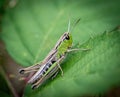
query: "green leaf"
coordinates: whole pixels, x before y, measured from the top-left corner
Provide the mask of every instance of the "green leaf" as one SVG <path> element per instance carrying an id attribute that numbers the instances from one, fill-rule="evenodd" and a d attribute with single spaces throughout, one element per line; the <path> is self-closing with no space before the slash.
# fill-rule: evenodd
<path id="1" fill-rule="evenodd" d="M 118 85 L 119 85 L 120 81 L 120 76 L 119 78 L 120 72 L 120 59 L 119 61 L 120 55 L 120 44 L 119 46 L 120 40 L 120 30 L 116 31 L 110 32 L 109 33 L 105 33 L 102 35 L 90 40 L 81 46 L 81 48 L 90 48 L 90 50 L 86 51 L 80 51 L 76 53 L 69 54 L 66 60 L 61 64 L 64 72 L 64 76 L 62 78 L 60 75 L 56 78 L 53 80 L 49 80 L 49 82 L 48 82 L 40 88 L 38 90 L 34 91 L 27 90 L 25 94 L 30 96 L 28 97 L 38 97 L 36 96 L 45 97 L 69 97 L 75 97 L 79 95 L 80 96 L 84 94 L 97 94 L 102 93 L 106 90 L 113 86 Z"/>
<path id="2" fill-rule="evenodd" d="M 103 0 L 98 1 L 94 0 L 68 0 L 70 1 L 64 0 L 55 0 L 51 1 L 47 0 L 46 1 L 42 0 L 20 0 L 14 8 L 6 10 L 5 16 L 2 23 L 2 32 L 1 37 L 6 44 L 6 48 L 11 56 L 15 60 L 19 63 L 24 66 L 29 66 L 44 59 L 47 54 L 52 48 L 61 35 L 67 30 L 67 28 L 69 17 L 73 23 L 77 18 L 81 17 L 81 21 L 77 27 L 71 32 L 73 36 L 74 45 L 79 43 L 83 45 L 79 48 L 90 48 L 90 50 L 86 52 L 73 53 L 69 54 L 66 60 L 61 64 L 64 72 L 64 77 L 57 76 L 54 80 L 50 80 L 44 85 L 40 88 L 34 91 L 32 91 L 29 86 L 26 90 L 25 96 L 34 97 L 40 96 L 45 97 L 56 97 L 61 96 L 65 97 L 68 96 L 70 97 L 77 96 L 88 93 L 99 93 L 105 90 L 113 85 L 117 85 L 120 80 L 119 76 L 120 72 L 120 63 L 119 59 L 120 55 L 119 53 L 120 49 L 119 45 L 120 35 L 119 31 L 115 31 L 107 34 L 105 33 L 100 36 L 104 31 L 108 32 L 120 24 L 120 11 L 119 13 L 120 5 L 119 7 L 120 1 L 118 0 L 111 0 L 107 1 Z M 87 41 L 90 37 L 94 39 Z M 83 44 L 86 40 L 87 42 Z"/>

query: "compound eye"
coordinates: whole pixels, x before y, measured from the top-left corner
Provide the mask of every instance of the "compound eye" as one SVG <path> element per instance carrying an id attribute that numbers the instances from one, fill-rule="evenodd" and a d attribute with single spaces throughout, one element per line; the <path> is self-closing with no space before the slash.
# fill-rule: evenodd
<path id="1" fill-rule="evenodd" d="M 68 34 L 66 37 L 66 40 L 69 40 L 70 38 Z"/>

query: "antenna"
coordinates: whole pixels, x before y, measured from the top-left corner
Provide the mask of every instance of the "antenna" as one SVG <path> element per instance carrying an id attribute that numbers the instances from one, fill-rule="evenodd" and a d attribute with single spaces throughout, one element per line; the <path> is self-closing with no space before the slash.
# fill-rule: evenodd
<path id="1" fill-rule="evenodd" d="M 72 32 L 73 28 L 75 28 L 75 27 L 79 22 L 81 19 L 82 18 L 78 18 L 74 23 L 71 29 Z"/>
<path id="2" fill-rule="evenodd" d="M 76 28 L 75 27 L 79 22 L 81 19 L 82 18 L 78 18 L 74 23 L 71 29 L 70 30 L 70 26 L 71 22 L 70 24 L 70 19 L 69 17 L 68 27 L 68 31 L 69 33 L 74 29 L 72 28 Z"/>
<path id="3" fill-rule="evenodd" d="M 70 32 L 70 20 L 69 18 L 68 27 L 68 32 Z"/>

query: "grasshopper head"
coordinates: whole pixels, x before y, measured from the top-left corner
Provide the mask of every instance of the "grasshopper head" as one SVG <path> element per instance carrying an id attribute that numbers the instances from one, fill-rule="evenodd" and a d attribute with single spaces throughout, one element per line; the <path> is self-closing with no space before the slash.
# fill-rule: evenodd
<path id="1" fill-rule="evenodd" d="M 72 38 L 69 32 L 65 32 L 63 36 L 64 36 L 64 40 L 68 40 L 68 41 Z"/>
<path id="2" fill-rule="evenodd" d="M 62 35 L 64 36 L 63 41 L 67 44 L 68 44 L 69 47 L 73 46 L 72 45 L 72 35 L 68 32 L 66 32 Z"/>

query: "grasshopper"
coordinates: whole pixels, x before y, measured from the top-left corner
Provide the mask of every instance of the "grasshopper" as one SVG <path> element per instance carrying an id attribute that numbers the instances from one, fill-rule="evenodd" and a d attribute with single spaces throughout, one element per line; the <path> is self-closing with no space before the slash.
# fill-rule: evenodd
<path id="1" fill-rule="evenodd" d="M 30 72 L 35 72 L 31 78 L 29 79 L 27 83 L 31 84 L 32 85 L 32 89 L 38 88 L 43 83 L 49 78 L 53 76 L 56 76 L 60 69 L 61 71 L 61 75 L 63 75 L 63 71 L 60 65 L 60 64 L 65 58 L 67 53 L 73 51 L 80 50 L 78 49 L 71 49 L 73 41 L 72 40 L 72 36 L 70 32 L 70 21 L 69 19 L 68 27 L 68 31 L 63 34 L 57 42 L 55 46 L 54 47 L 45 58 L 43 61 L 38 64 L 25 68 L 20 69 L 19 73 L 20 72 L 22 74 L 24 74 Z M 75 24 L 77 24 L 80 20 L 81 19 L 78 19 Z"/>

